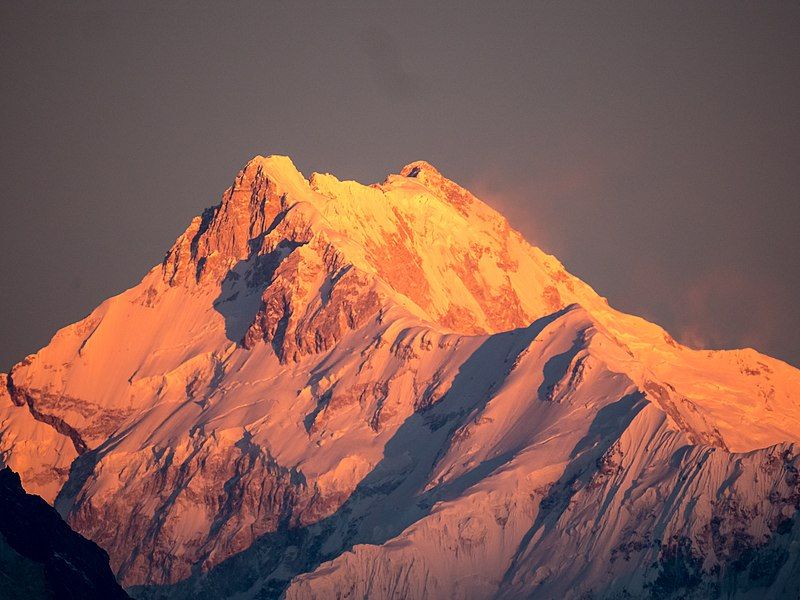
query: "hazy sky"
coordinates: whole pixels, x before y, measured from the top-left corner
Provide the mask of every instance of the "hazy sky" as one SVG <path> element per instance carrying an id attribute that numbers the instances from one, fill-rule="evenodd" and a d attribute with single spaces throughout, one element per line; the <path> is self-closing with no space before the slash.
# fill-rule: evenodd
<path id="1" fill-rule="evenodd" d="M 503 3 L 220 3 L 225 9 L 194 3 L 131 3 L 115 10 L 72 2 L 66 5 L 7 1 L 0 4 L 0 215 L 0 372 L 45 344 L 57 328 L 83 317 L 102 300 L 138 282 L 195 215 L 214 203 L 252 154 L 288 153 L 303 172 L 324 171 L 370 183 L 414 160 L 424 158 L 504 212 L 513 225 L 621 308 L 659 322 L 685 343 L 716 347 L 752 346 L 800 366 L 800 3 L 651 4 Z"/>

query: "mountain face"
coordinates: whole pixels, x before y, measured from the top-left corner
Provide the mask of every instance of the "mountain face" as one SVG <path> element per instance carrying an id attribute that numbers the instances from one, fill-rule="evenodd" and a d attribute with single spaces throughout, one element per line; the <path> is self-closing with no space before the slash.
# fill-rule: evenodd
<path id="1" fill-rule="evenodd" d="M 104 302 L 85 319 L 59 331 L 45 348 L 14 366 L 0 384 L 0 453 L 29 489 L 51 501 L 73 528 L 108 550 L 114 571 L 134 596 L 145 598 L 352 598 L 577 598 L 796 597 L 800 584 L 800 528 L 794 526 L 800 505 L 800 371 L 752 350 L 698 351 L 680 345 L 658 326 L 617 311 L 554 258 L 527 243 L 504 218 L 425 162 L 412 163 L 380 184 L 367 186 L 316 173 L 306 180 L 287 157 L 256 157 L 239 174 L 219 205 L 198 216 L 140 284 Z"/>
<path id="2" fill-rule="evenodd" d="M 110 600 L 130 598 L 116 581 L 109 565 L 108 555 L 95 544 L 72 531 L 55 510 L 39 497 L 26 494 L 21 485 L 19 476 L 7 467 L 0 470 L 0 597 L 10 600 L 59 599 Z"/>

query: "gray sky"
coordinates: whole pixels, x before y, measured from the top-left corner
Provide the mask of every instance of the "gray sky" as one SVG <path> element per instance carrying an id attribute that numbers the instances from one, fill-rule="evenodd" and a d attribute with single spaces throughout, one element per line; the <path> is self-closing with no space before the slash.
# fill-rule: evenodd
<path id="1" fill-rule="evenodd" d="M 653 4 L 501 3 L 221 3 L 219 7 L 186 3 L 133 3 L 106 10 L 103 4 L 8 2 L 0 4 L 0 252 L 0 371 L 44 345 L 57 328 L 81 318 L 104 299 L 132 285 L 157 262 L 194 215 L 216 202 L 239 168 L 254 154 L 288 153 L 303 172 L 325 171 L 364 182 L 379 181 L 412 160 L 425 159 L 505 213 L 516 227 L 621 308 L 662 324 L 683 342 L 715 347 L 751 346 L 800 366 L 800 267 L 800 5 L 796 3 Z"/>

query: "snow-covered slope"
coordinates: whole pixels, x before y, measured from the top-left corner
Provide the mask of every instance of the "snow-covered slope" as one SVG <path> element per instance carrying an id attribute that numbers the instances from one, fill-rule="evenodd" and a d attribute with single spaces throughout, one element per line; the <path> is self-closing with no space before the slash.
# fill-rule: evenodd
<path id="1" fill-rule="evenodd" d="M 527 243 L 503 217 L 422 161 L 371 187 L 316 173 L 306 180 L 285 157 L 256 157 L 241 171 L 220 204 L 197 218 L 140 284 L 103 303 L 84 320 L 59 331 L 48 346 L 12 368 L 0 393 L 0 451 L 30 489 L 51 499 L 73 527 L 108 550 L 119 577 L 139 595 L 194 597 L 277 595 L 292 597 L 490 597 L 611 595 L 774 594 L 798 585 L 794 518 L 800 504 L 796 442 L 800 441 L 800 371 L 752 351 L 695 351 L 682 346 L 656 325 L 616 311 L 554 258 Z"/>

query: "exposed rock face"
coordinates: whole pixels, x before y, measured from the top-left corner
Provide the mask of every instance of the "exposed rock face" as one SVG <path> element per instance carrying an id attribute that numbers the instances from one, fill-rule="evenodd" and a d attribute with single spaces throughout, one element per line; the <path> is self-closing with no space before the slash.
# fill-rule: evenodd
<path id="1" fill-rule="evenodd" d="M 0 472 L 0 597 L 22 599 L 49 598 L 58 599 L 73 598 L 105 600 L 124 599 L 129 597 L 116 581 L 109 566 L 108 555 L 95 544 L 71 530 L 54 509 L 38 496 L 26 494 L 21 485 L 19 476 L 6 466 Z"/>
<path id="2" fill-rule="evenodd" d="M 66 435 L 60 433 L 50 424 L 37 420 L 31 412 L 30 406 L 23 401 L 13 401 L 9 388 L 8 376 L 0 373 L 0 464 L 8 465 L 20 474 L 29 490 L 41 496 L 50 503 L 54 501 L 57 494 L 68 478 L 70 465 L 77 455 L 73 441 Z"/>
<path id="3" fill-rule="evenodd" d="M 108 549 L 117 576 L 140 597 L 432 597 L 686 597 L 779 595 L 800 585 L 795 521 L 800 502 L 797 473 L 800 436 L 800 372 L 752 350 L 714 352 L 685 349 L 658 326 L 616 311 L 552 257 L 529 245 L 501 216 L 425 162 L 416 162 L 372 187 L 315 173 L 307 180 L 283 157 L 255 158 L 241 171 L 219 205 L 196 218 L 142 283 L 103 303 L 83 321 L 59 331 L 48 346 L 15 366 L 0 387 L 0 452 L 31 488 L 46 495 L 76 529 Z"/>

